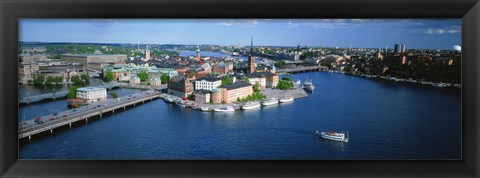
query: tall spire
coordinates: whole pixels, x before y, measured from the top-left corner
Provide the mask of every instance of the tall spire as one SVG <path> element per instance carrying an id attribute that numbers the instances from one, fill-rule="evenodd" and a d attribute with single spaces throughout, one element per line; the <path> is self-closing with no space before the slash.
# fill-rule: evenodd
<path id="1" fill-rule="evenodd" d="M 251 36 L 251 41 L 250 54 L 253 53 L 253 36 Z"/>

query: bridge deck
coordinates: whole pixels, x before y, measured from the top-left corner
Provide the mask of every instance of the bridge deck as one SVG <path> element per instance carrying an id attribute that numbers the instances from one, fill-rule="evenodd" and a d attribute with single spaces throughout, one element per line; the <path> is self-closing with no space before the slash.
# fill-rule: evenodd
<path id="1" fill-rule="evenodd" d="M 52 120 L 48 120 L 44 123 L 39 125 L 34 123 L 26 126 L 22 126 L 19 129 L 19 139 L 27 137 L 50 130 L 70 124 L 78 121 L 87 119 L 94 116 L 100 115 L 101 117 L 103 113 L 110 112 L 121 108 L 125 108 L 132 105 L 150 100 L 156 99 L 161 96 L 156 92 L 149 94 L 144 94 L 140 96 L 133 98 L 127 96 L 120 99 L 120 101 L 116 101 L 114 100 L 108 101 L 108 105 L 96 108 L 83 108 L 82 107 L 83 111 L 79 111 L 73 112 L 73 109 L 63 112 L 66 113 L 72 113 L 67 116 L 59 118 L 56 118 Z M 43 119 L 53 116 L 49 115 L 47 116 L 39 117 Z"/>

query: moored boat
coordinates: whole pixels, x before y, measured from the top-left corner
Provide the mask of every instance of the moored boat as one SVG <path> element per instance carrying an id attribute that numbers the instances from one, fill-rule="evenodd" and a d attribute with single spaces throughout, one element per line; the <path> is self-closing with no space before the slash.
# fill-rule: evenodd
<path id="1" fill-rule="evenodd" d="M 283 97 L 278 101 L 281 103 L 293 102 L 294 98 L 293 96 L 288 95 Z"/>
<path id="2" fill-rule="evenodd" d="M 264 106 L 266 106 L 278 104 L 278 100 L 275 98 L 269 98 L 271 99 L 264 100 L 261 104 Z"/>
<path id="3" fill-rule="evenodd" d="M 207 107 L 201 107 L 201 110 L 204 111 L 211 111 L 211 109 Z"/>
<path id="4" fill-rule="evenodd" d="M 310 81 L 305 81 L 304 84 L 304 88 L 309 91 L 312 92 L 313 92 L 314 88 L 314 86 L 312 82 Z"/>
<path id="5" fill-rule="evenodd" d="M 231 112 L 235 111 L 233 107 L 231 106 L 223 106 L 225 107 L 215 108 L 214 111 L 219 112 Z"/>
<path id="6" fill-rule="evenodd" d="M 175 102 L 177 105 L 183 108 L 186 108 L 187 107 L 184 101 L 180 100 L 179 100 Z"/>
<path id="7" fill-rule="evenodd" d="M 248 102 L 244 104 L 240 107 L 244 110 L 252 109 L 256 108 L 259 108 L 261 106 L 259 102 Z"/>
<path id="8" fill-rule="evenodd" d="M 341 132 L 329 131 L 331 132 L 319 132 L 317 129 L 316 134 L 318 135 L 322 138 L 331 140 L 344 142 L 348 142 L 348 134 Z"/>
<path id="9" fill-rule="evenodd" d="M 168 97 L 167 97 L 163 100 L 165 101 L 169 103 L 175 102 L 174 101 L 172 98 Z"/>

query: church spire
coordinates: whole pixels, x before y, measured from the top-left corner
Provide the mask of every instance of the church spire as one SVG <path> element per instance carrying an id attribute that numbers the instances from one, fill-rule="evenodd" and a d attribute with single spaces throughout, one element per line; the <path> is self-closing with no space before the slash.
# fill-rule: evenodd
<path id="1" fill-rule="evenodd" d="M 251 36 L 251 41 L 250 52 L 250 56 L 253 52 L 253 36 Z"/>

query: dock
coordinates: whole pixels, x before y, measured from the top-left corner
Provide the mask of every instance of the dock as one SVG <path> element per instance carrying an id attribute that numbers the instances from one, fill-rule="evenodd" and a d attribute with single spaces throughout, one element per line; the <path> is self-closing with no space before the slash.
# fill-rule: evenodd
<path id="1" fill-rule="evenodd" d="M 265 95 L 267 99 L 271 98 L 275 98 L 279 99 L 283 97 L 288 95 L 292 96 L 296 99 L 305 98 L 303 97 L 308 97 L 308 95 L 306 91 L 300 87 L 297 87 L 290 90 L 281 90 L 268 88 L 260 92 Z M 241 110 L 241 107 L 243 103 L 237 102 L 228 103 L 224 104 L 216 104 L 200 103 L 193 101 L 188 100 L 187 102 L 186 100 L 186 105 L 193 109 L 199 110 L 203 107 L 204 108 L 209 108 L 212 110 L 218 108 L 229 106 L 233 107 L 236 110 Z M 160 95 L 160 98 L 164 99 L 168 97 L 173 99 L 175 101 L 183 99 L 180 97 L 164 93 Z"/>

